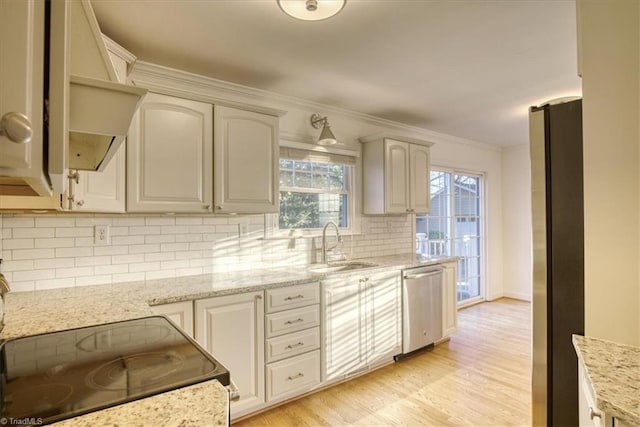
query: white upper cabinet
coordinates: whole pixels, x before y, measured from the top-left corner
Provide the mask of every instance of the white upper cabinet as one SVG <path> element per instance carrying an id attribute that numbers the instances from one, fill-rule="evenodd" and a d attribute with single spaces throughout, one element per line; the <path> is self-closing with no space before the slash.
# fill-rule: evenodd
<path id="1" fill-rule="evenodd" d="M 417 213 L 426 213 L 430 212 L 430 148 L 421 145 L 410 144 L 410 191 L 411 209 Z"/>
<path id="2" fill-rule="evenodd" d="M 387 140 L 384 145 L 385 163 L 384 162 L 385 174 L 384 186 L 385 190 L 385 213 L 406 213 L 410 205 L 409 182 L 410 178 L 409 169 L 409 144 L 391 140 Z"/>
<path id="3" fill-rule="evenodd" d="M 279 204 L 278 154 L 279 144 L 279 118 L 274 116 L 215 105 L 214 110 L 214 181 L 215 213 L 267 213 L 278 212 Z"/>
<path id="4" fill-rule="evenodd" d="M 13 1 L 1 0 L 0 7 L 0 115 L 4 132 L 0 137 L 0 195 L 50 195 L 51 191 L 42 170 L 43 156 L 43 92 L 44 70 L 43 66 L 44 52 L 44 21 L 45 7 L 44 2 L 31 0 Z"/>
<path id="5" fill-rule="evenodd" d="M 213 109 L 210 104 L 162 95 L 149 93 L 143 101 L 132 123 L 127 142 L 127 210 L 131 212 L 210 212 L 212 208 L 213 191 L 212 187 L 213 149 Z"/>
<path id="6" fill-rule="evenodd" d="M 429 184 L 430 162 L 430 143 L 409 138 L 393 138 L 386 136 L 375 136 L 359 139 L 363 144 L 362 148 L 363 166 L 363 214 L 372 214 L 428 213 L 430 209 L 430 188 Z"/>

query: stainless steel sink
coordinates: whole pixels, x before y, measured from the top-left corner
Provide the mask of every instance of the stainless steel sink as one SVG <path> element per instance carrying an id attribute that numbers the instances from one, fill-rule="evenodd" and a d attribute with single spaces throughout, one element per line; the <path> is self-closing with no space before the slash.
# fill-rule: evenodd
<path id="1" fill-rule="evenodd" d="M 326 264 L 315 264 L 309 267 L 309 271 L 312 273 L 324 273 L 341 272 L 355 270 L 365 268 L 376 267 L 378 264 L 367 262 L 350 261 L 352 262 L 342 262 Z"/>

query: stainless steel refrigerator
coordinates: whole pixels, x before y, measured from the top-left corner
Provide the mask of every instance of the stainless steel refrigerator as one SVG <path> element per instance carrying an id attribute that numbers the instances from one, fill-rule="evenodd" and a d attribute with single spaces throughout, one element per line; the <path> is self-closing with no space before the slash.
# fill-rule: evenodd
<path id="1" fill-rule="evenodd" d="M 569 100 L 565 99 L 530 109 L 530 147 L 532 194 L 533 258 L 533 281 L 532 310 L 533 320 L 532 421 L 534 426 L 578 426 L 578 383 L 577 360 L 571 341 L 571 334 L 584 334 L 584 235 L 582 125 L 582 101 L 578 99 Z"/>

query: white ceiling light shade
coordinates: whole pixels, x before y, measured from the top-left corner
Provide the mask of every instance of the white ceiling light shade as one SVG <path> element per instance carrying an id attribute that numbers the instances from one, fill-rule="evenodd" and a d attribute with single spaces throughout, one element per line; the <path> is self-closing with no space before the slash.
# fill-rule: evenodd
<path id="1" fill-rule="evenodd" d="M 279 7 L 287 14 L 297 19 L 309 21 L 317 21 L 327 19 L 335 15 L 343 9 L 346 3 L 346 0 L 277 0 Z"/>
<path id="2" fill-rule="evenodd" d="M 316 129 L 322 128 L 320 135 L 318 139 L 318 145 L 322 145 L 324 146 L 337 144 L 336 138 L 332 131 L 328 122 L 327 117 L 323 117 L 316 113 L 312 115 L 310 120 L 312 126 Z"/>

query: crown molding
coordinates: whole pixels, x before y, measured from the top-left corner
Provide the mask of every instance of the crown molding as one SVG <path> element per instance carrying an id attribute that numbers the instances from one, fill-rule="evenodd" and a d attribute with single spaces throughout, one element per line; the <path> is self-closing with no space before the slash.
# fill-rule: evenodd
<path id="1" fill-rule="evenodd" d="M 360 143 L 366 143 L 376 141 L 383 139 L 390 139 L 412 143 L 429 147 L 434 144 L 431 142 L 409 136 L 396 134 L 388 132 L 382 132 L 376 134 L 365 137 L 362 137 L 358 139 Z"/>
<path id="2" fill-rule="evenodd" d="M 191 73 L 141 61 L 137 61 L 130 75 L 131 80 L 134 84 L 148 89 L 153 92 L 242 109 L 246 110 L 280 117 L 286 114 L 286 110 L 274 109 L 265 101 L 266 97 L 258 93 L 253 93 L 246 87 Z"/>
<path id="3" fill-rule="evenodd" d="M 102 34 L 103 39 L 108 50 L 119 56 L 121 58 L 126 61 L 129 66 L 135 63 L 138 58 L 132 53 L 107 36 Z"/>
<path id="4" fill-rule="evenodd" d="M 501 151 L 502 147 L 433 131 L 423 128 L 405 124 L 342 108 L 238 84 L 167 67 L 142 61 L 137 61 L 132 70 L 130 77 L 133 83 L 155 92 L 233 107 L 279 116 L 285 115 L 286 110 L 274 109 L 273 106 L 313 111 L 321 111 L 325 114 L 330 113 L 371 125 L 383 127 L 390 133 L 394 132 L 404 134 L 408 137 L 426 141 L 421 142 L 455 144 L 468 146 L 493 151 Z"/>

